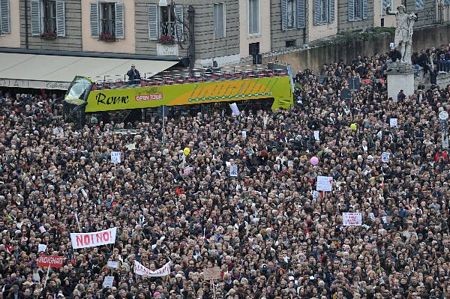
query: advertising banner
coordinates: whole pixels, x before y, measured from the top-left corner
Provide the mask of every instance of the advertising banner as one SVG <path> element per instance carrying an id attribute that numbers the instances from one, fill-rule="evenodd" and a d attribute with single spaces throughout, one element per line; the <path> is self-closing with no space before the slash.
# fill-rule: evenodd
<path id="1" fill-rule="evenodd" d="M 290 109 L 293 105 L 293 98 L 290 80 L 289 76 L 276 76 L 270 77 L 228 80 L 189 83 L 169 85 L 138 87 L 132 88 L 128 87 L 124 88 L 94 90 L 89 93 L 87 106 L 85 112 L 92 112 L 121 110 L 158 107 L 223 102 L 231 102 L 249 100 L 267 99 L 274 98 L 274 103 L 271 109 L 276 110 L 281 108 L 286 109 Z"/>
<path id="2" fill-rule="evenodd" d="M 97 232 L 83 233 L 71 233 L 70 236 L 73 249 L 77 249 L 94 247 L 111 244 L 115 243 L 117 228 L 113 228 Z"/>

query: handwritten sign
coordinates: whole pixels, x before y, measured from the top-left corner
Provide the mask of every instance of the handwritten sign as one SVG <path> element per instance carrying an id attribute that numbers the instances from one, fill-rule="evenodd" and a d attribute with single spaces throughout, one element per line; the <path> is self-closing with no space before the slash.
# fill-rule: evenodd
<path id="1" fill-rule="evenodd" d="M 61 256 L 54 256 L 42 255 L 36 260 L 38 267 L 43 268 L 50 268 L 57 269 L 62 268 L 65 257 Z"/>
<path id="2" fill-rule="evenodd" d="M 395 128 L 398 127 L 398 119 L 396 118 L 390 118 L 389 120 L 390 126 L 391 128 Z"/>
<path id="3" fill-rule="evenodd" d="M 388 163 L 390 159 L 390 153 L 388 152 L 383 152 L 381 156 L 381 159 L 383 163 Z"/>
<path id="4" fill-rule="evenodd" d="M 343 225 L 346 226 L 361 226 L 362 224 L 362 214 L 359 212 L 354 212 L 352 213 L 348 212 L 344 212 L 343 215 Z"/>
<path id="5" fill-rule="evenodd" d="M 43 252 L 45 252 L 47 249 L 47 245 L 45 244 L 38 244 L 38 253 Z"/>
<path id="6" fill-rule="evenodd" d="M 323 191 L 328 192 L 332 191 L 332 184 L 333 178 L 328 176 L 317 176 L 316 190 L 319 191 Z"/>
<path id="7" fill-rule="evenodd" d="M 114 280 L 114 276 L 105 276 L 102 286 L 104 287 L 102 288 L 112 288 Z"/>
<path id="8" fill-rule="evenodd" d="M 117 261 L 113 261 L 111 260 L 107 262 L 107 267 L 113 269 L 117 269 L 119 266 L 119 262 Z"/>
<path id="9" fill-rule="evenodd" d="M 320 141 L 320 131 L 316 130 L 314 132 L 314 137 L 316 141 Z"/>
<path id="10" fill-rule="evenodd" d="M 147 268 L 137 261 L 135 261 L 134 268 L 134 272 L 135 274 L 147 277 L 162 277 L 166 276 L 170 274 L 170 267 L 171 263 L 169 262 L 164 265 L 160 268 L 156 270 L 151 270 Z"/>
<path id="11" fill-rule="evenodd" d="M 113 151 L 112 153 L 111 151 L 111 161 L 113 164 L 117 164 L 121 163 L 121 152 L 117 152 Z"/>
<path id="12" fill-rule="evenodd" d="M 113 228 L 105 230 L 96 232 L 84 233 L 71 233 L 70 236 L 73 249 L 87 248 L 100 246 L 110 244 L 114 244 L 116 239 L 117 228 Z"/>
<path id="13" fill-rule="evenodd" d="M 221 271 L 220 267 L 213 267 L 209 268 L 205 268 L 203 272 L 204 278 L 205 281 L 216 280 L 222 279 L 221 278 Z"/>
<path id="14" fill-rule="evenodd" d="M 238 166 L 235 164 L 234 164 L 230 166 L 230 176 L 233 177 L 237 177 L 238 175 Z"/>

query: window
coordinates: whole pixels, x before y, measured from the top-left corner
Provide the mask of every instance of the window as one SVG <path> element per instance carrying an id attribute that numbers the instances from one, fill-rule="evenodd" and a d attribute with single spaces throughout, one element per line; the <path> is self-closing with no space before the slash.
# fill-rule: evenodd
<path id="1" fill-rule="evenodd" d="M 218 4 L 214 4 L 214 9 L 213 13 L 214 17 L 214 35 L 216 39 L 225 37 L 226 35 L 226 24 L 225 7 L 224 3 L 216 3 Z"/>
<path id="2" fill-rule="evenodd" d="M 292 47 L 296 47 L 296 40 L 288 40 L 285 42 L 286 48 Z"/>
<path id="3" fill-rule="evenodd" d="M 96 37 L 104 41 L 114 41 L 118 39 L 124 38 L 124 6 L 122 3 L 108 2 L 95 2 L 90 4 L 90 14 L 91 36 Z"/>
<path id="4" fill-rule="evenodd" d="M 10 33 L 10 4 L 9 0 L 0 0 L 0 35 Z"/>
<path id="5" fill-rule="evenodd" d="M 415 3 L 415 9 L 418 10 L 423 10 L 425 6 L 425 0 L 416 0 Z"/>
<path id="6" fill-rule="evenodd" d="M 360 21 L 368 18 L 368 0 L 348 0 L 348 20 L 351 21 Z"/>
<path id="7" fill-rule="evenodd" d="M 43 33 L 51 33 L 55 34 L 56 32 L 56 1 L 54 0 L 44 0 L 43 3 Z"/>
<path id="8" fill-rule="evenodd" d="M 183 5 L 165 6 L 159 6 L 151 3 L 148 7 L 148 24 L 149 40 L 160 40 L 161 43 L 173 43 L 176 41 L 182 41 L 184 37 L 183 35 L 184 31 L 184 9 Z"/>
<path id="9" fill-rule="evenodd" d="M 283 31 L 293 29 L 295 28 L 300 29 L 305 28 L 306 18 L 306 0 L 281 0 L 281 9 L 282 13 L 281 14 L 282 18 L 281 23 Z"/>
<path id="10" fill-rule="evenodd" d="M 335 1 L 333 0 L 314 0 L 314 8 L 313 15 L 314 13 L 313 24 L 316 25 L 321 25 L 329 23 L 333 23 L 335 19 Z"/>
<path id="11" fill-rule="evenodd" d="M 33 36 L 41 36 L 41 38 L 52 39 L 59 37 L 64 37 L 66 33 L 65 30 L 65 2 L 61 0 L 31 0 L 31 31 Z"/>
<path id="12" fill-rule="evenodd" d="M 107 36 L 109 35 L 111 38 L 115 37 L 115 3 L 100 3 L 100 31 L 101 29 L 100 35 Z"/>
<path id="13" fill-rule="evenodd" d="M 287 0 L 287 28 L 290 29 L 295 28 L 296 24 L 296 1 L 294 0 Z"/>
<path id="14" fill-rule="evenodd" d="M 386 15 L 386 11 L 389 6 L 392 10 L 393 8 L 394 10 L 392 0 L 383 0 L 381 1 L 382 7 L 381 6 L 382 13 L 381 13 L 383 16 Z"/>
<path id="15" fill-rule="evenodd" d="M 249 34 L 251 35 L 255 35 L 260 34 L 260 4 L 259 0 L 248 0 L 248 14 L 249 30 Z"/>

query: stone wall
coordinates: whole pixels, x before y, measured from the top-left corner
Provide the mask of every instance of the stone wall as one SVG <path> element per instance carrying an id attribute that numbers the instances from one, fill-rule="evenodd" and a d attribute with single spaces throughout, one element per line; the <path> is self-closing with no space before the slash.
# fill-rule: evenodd
<path id="1" fill-rule="evenodd" d="M 359 55 L 364 56 L 372 56 L 377 53 L 386 53 L 389 49 L 389 44 L 394 38 L 393 34 L 386 32 L 377 34 L 367 35 L 360 39 L 348 39 L 339 38 L 321 43 L 314 47 L 295 51 L 263 56 L 263 64 L 274 62 L 286 64 L 290 64 L 294 71 L 302 70 L 308 68 L 317 71 L 325 63 L 329 63 L 343 60 L 342 61 L 349 63 Z M 450 23 L 443 25 L 438 25 L 415 29 L 413 37 L 413 50 L 416 51 L 423 49 L 439 46 L 450 43 Z"/>

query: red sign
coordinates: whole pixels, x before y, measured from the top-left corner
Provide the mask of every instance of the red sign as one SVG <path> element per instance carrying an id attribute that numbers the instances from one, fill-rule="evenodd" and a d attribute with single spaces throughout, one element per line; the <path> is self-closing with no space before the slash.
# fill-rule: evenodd
<path id="1" fill-rule="evenodd" d="M 63 256 L 54 256 L 42 255 L 37 259 L 37 263 L 38 267 L 44 268 L 48 268 L 48 267 L 56 269 L 58 269 L 62 267 L 65 259 Z"/>

